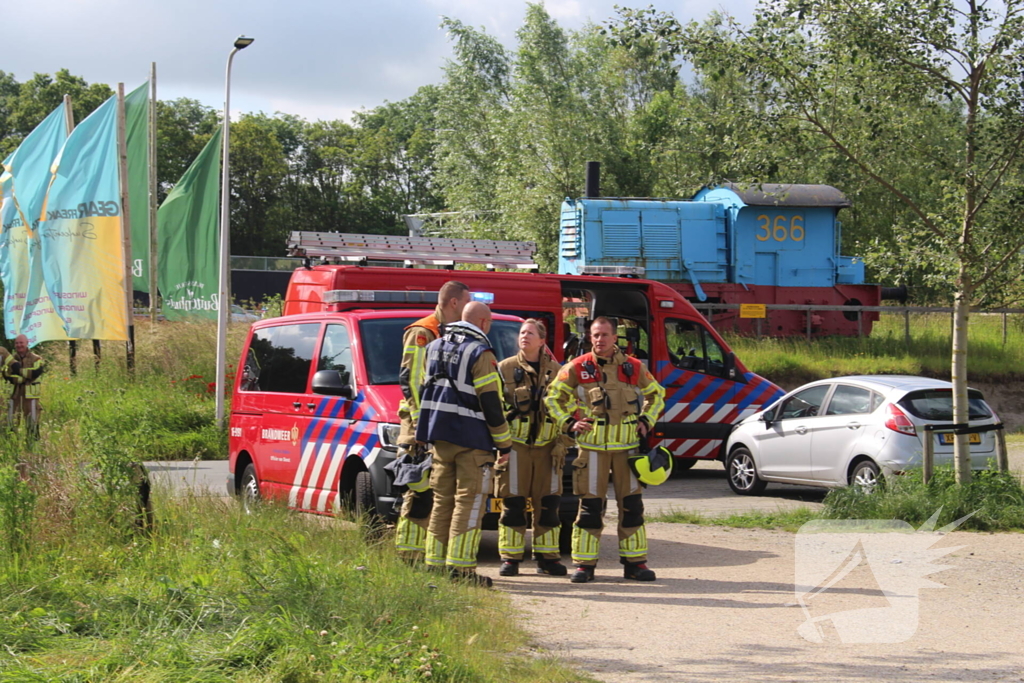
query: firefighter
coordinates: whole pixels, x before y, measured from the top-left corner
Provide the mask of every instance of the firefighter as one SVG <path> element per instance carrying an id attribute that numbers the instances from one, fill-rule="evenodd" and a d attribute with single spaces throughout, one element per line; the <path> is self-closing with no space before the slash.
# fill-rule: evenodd
<path id="1" fill-rule="evenodd" d="M 575 569 L 570 581 L 577 583 L 592 582 L 598 559 L 600 537 L 603 527 L 610 470 L 619 511 L 618 533 L 620 562 L 624 565 L 624 578 L 642 581 L 655 581 L 655 572 L 646 566 L 647 542 L 643 514 L 642 487 L 629 463 L 630 456 L 635 455 L 642 439 L 654 425 L 664 406 L 664 390 L 640 361 L 624 354 L 616 345 L 616 326 L 607 317 L 597 317 L 590 326 L 591 351 L 565 365 L 549 388 L 545 403 L 549 414 L 568 430 L 575 433 L 579 450 L 573 474 L 574 492 L 580 497 L 579 508 L 572 535 L 572 558 Z M 576 420 L 577 408 L 583 416 Z"/>
<path id="2" fill-rule="evenodd" d="M 434 312 L 405 328 L 399 383 L 403 394 L 399 407 L 400 429 L 398 444 L 400 451 L 398 460 L 428 457 L 423 444 L 416 444 L 416 417 L 419 407 L 419 390 L 424 378 L 425 350 L 428 344 L 441 336 L 443 326 L 460 321 L 464 308 L 471 298 L 470 289 L 459 281 L 448 281 L 441 288 L 438 295 L 438 304 Z M 433 497 L 429 488 L 413 485 L 404 494 L 395 536 L 397 552 L 409 561 L 423 560 L 428 525 Z"/>
<path id="3" fill-rule="evenodd" d="M 481 522 L 486 511 L 486 499 L 492 488 L 496 449 L 499 454 L 499 464 L 507 461 L 512 445 L 509 429 L 502 410 L 500 381 L 495 357 L 487 336 L 492 322 L 490 310 L 481 302 L 471 302 L 464 308 L 462 322 L 447 326 L 443 336 L 427 346 L 426 379 L 421 391 L 416 440 L 433 444 L 433 461 L 430 485 L 434 493 L 434 502 L 428 526 L 425 561 L 429 569 L 446 569 L 454 579 L 463 579 L 484 587 L 492 586 L 491 578 L 475 574 Z"/>
<path id="4" fill-rule="evenodd" d="M 558 426 L 547 414 L 543 401 L 548 386 L 561 368 L 546 346 L 546 328 L 543 322 L 531 318 L 522 323 L 518 337 L 519 354 L 499 362 L 498 368 L 502 380 L 506 414 L 513 444 L 508 460 L 496 468 L 495 496 L 502 499 L 502 512 L 499 529 L 499 550 L 502 560 L 500 576 L 516 576 L 525 553 L 527 500 L 532 506 L 533 553 L 537 563 L 537 573 L 565 577 L 568 569 L 560 562 L 559 543 L 560 526 L 559 511 L 566 444 Z"/>
<path id="5" fill-rule="evenodd" d="M 41 395 L 41 385 L 39 381 L 45 366 L 43 359 L 30 351 L 27 337 L 19 334 L 15 340 L 15 353 L 8 358 L 3 367 L 3 375 L 6 380 L 14 385 L 8 408 L 8 422 L 13 426 L 19 417 L 24 419 L 30 436 L 38 436 L 38 426 L 41 409 L 39 402 Z"/>

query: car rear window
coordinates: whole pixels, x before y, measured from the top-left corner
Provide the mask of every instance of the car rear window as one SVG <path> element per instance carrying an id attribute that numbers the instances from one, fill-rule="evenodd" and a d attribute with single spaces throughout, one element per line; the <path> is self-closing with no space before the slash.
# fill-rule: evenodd
<path id="1" fill-rule="evenodd" d="M 405 328 L 418 318 L 379 318 L 360 321 L 361 345 L 370 385 L 394 385 L 398 383 L 402 352 L 401 343 Z M 494 348 L 496 357 L 499 361 L 516 353 L 519 322 L 495 320 L 488 336 Z"/>
<path id="2" fill-rule="evenodd" d="M 951 422 L 953 419 L 952 390 L 946 389 L 912 391 L 898 401 L 898 404 L 920 419 Z M 968 394 L 969 404 L 969 420 L 974 420 L 990 418 L 992 414 L 984 401 L 983 395 L 978 390 L 970 390 Z"/>

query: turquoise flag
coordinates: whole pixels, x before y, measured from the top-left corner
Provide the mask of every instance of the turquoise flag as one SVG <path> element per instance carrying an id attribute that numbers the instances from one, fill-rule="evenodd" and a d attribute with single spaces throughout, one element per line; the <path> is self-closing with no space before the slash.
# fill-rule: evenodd
<path id="1" fill-rule="evenodd" d="M 52 300 L 58 303 L 68 336 L 82 339 L 127 340 L 127 312 L 117 147 L 117 98 L 111 97 L 73 130 L 53 164 L 50 185 L 40 216 L 41 253 L 46 286 Z"/>
<path id="2" fill-rule="evenodd" d="M 158 210 L 159 262 L 159 288 L 163 298 L 163 310 L 168 320 L 181 319 L 190 316 L 216 319 L 218 310 L 219 266 L 218 222 L 220 194 L 220 161 L 221 131 L 219 127 L 207 144 L 169 194 Z"/>
<path id="3" fill-rule="evenodd" d="M 149 261 L 150 249 L 149 174 L 149 83 L 148 81 L 125 96 L 125 110 L 129 213 L 132 259 L 133 290 L 149 293 L 150 267 Z"/>
<path id="4" fill-rule="evenodd" d="M 4 172 L 9 184 L 10 203 L 5 212 L 3 235 L 0 239 L 0 274 L 5 290 L 4 324 L 7 337 L 12 338 L 23 332 L 28 338 L 31 346 L 42 341 L 67 339 L 60 316 L 55 310 L 44 286 L 38 232 L 38 217 L 50 179 L 50 168 L 67 137 L 66 109 L 63 102 L 40 123 L 4 163 Z"/>

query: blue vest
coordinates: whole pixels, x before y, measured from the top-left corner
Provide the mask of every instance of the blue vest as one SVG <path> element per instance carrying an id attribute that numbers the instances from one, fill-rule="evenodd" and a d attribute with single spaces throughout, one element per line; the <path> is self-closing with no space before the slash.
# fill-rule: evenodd
<path id="1" fill-rule="evenodd" d="M 487 451 L 494 450 L 494 445 L 473 384 L 472 368 L 482 353 L 492 349 L 486 336 L 459 323 L 447 326 L 443 336 L 427 345 L 426 378 L 421 388 L 419 417 L 417 423 L 416 440 L 426 442 L 445 441 L 459 446 Z"/>

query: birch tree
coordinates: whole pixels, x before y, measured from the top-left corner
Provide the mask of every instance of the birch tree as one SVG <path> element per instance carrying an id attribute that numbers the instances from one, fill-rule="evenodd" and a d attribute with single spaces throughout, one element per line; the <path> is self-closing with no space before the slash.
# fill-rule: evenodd
<path id="1" fill-rule="evenodd" d="M 1021 148 L 1024 141 L 1024 0 L 770 0 L 761 4 L 749 28 L 730 21 L 689 27 L 686 52 L 704 73 L 739 66 L 770 104 L 765 114 L 777 120 L 788 120 L 817 135 L 909 210 L 916 222 L 916 234 L 933 259 L 948 259 L 949 281 L 954 310 L 951 370 L 955 424 L 968 423 L 968 325 L 970 308 L 980 290 L 1018 259 L 1024 240 L 1024 189 Z M 938 184 L 939 192 L 927 192 L 885 172 L 899 156 L 913 156 L 921 166 L 920 175 Z M 965 483 L 971 478 L 968 436 L 957 434 L 955 452 L 957 481 Z M 936 119 L 948 123 L 940 128 L 952 139 L 934 140 Z"/>

